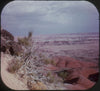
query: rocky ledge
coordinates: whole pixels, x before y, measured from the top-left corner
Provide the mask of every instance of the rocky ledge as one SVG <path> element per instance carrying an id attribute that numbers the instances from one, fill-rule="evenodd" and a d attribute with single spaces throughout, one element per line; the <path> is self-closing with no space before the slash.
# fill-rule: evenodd
<path id="1" fill-rule="evenodd" d="M 7 31 L 3 29 L 1 29 L 1 52 L 7 53 L 13 55 L 20 55 L 18 54 L 22 53 L 23 50 L 22 49 L 21 45 L 20 45 L 15 41 L 14 40 L 14 36 L 10 33 Z"/>

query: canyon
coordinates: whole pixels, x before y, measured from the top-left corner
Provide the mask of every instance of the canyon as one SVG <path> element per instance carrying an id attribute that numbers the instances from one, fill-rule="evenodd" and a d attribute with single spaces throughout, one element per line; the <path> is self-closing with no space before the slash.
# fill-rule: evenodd
<path id="1" fill-rule="evenodd" d="M 19 83 L 20 90 L 24 89 L 39 90 L 60 90 L 58 89 L 65 90 L 86 90 L 91 88 L 96 84 L 99 79 L 99 34 L 97 33 L 81 33 L 75 34 L 77 33 L 71 34 L 62 34 L 48 35 L 44 35 L 36 36 L 32 37 L 32 47 L 30 47 L 26 49 L 21 45 L 19 44 L 17 38 L 15 42 L 14 37 L 14 36 L 9 33 L 2 30 L 1 43 L 1 69 L 1 76 L 3 81 L 9 88 L 10 84 L 12 84 L 10 88 L 19 90 L 15 87 L 19 85 L 15 85 L 11 83 Z M 12 62 L 13 63 L 17 61 L 16 60 L 20 59 L 20 64 L 24 58 L 24 62 L 18 70 L 13 74 L 7 71 L 10 62 L 13 66 Z M 20 79 L 15 82 L 12 80 L 10 80 L 12 76 L 13 79 Z M 21 53 L 24 54 L 21 58 Z"/>

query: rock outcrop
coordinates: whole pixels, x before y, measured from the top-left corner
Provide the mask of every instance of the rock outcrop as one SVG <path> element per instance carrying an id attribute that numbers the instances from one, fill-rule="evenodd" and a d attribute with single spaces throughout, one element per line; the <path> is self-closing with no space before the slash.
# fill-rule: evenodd
<path id="1" fill-rule="evenodd" d="M 5 53 L 8 53 L 12 55 L 18 55 L 23 51 L 21 45 L 20 45 L 16 42 L 14 40 L 14 36 L 10 33 L 7 31 L 2 29 L 1 32 L 1 51 Z"/>
<path id="2" fill-rule="evenodd" d="M 98 64 L 97 64 L 93 62 L 88 62 L 76 60 L 72 58 L 68 57 L 62 57 L 58 56 L 60 57 L 54 57 L 53 59 L 57 61 L 55 61 L 56 63 L 56 69 L 52 69 L 53 68 L 55 67 L 52 67 L 51 70 L 55 70 L 53 71 L 58 74 L 58 73 L 62 72 L 66 72 L 67 74 L 66 78 L 64 79 L 64 83 L 68 83 L 71 85 L 67 86 L 70 88 L 68 89 L 75 90 L 85 90 L 90 88 L 98 81 L 99 77 L 99 73 Z M 50 69 L 50 68 L 49 66 L 49 71 Z"/>
<path id="3" fill-rule="evenodd" d="M 1 31 L 1 36 L 7 40 L 11 40 L 14 41 L 14 36 L 9 32 L 3 29 Z"/>

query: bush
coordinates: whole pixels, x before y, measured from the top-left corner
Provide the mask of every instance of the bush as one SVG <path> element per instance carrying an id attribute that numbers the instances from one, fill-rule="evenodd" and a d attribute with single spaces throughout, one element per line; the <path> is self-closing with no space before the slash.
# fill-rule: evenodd
<path id="1" fill-rule="evenodd" d="M 33 83 L 31 88 L 28 89 L 32 90 L 46 90 L 47 89 L 46 85 L 42 82 L 37 81 L 36 83 Z"/>
<path id="2" fill-rule="evenodd" d="M 28 35 L 28 39 L 31 39 L 32 37 L 32 32 L 29 32 Z"/>
<path id="3" fill-rule="evenodd" d="M 59 76 L 64 80 L 67 76 L 68 75 L 67 72 L 59 72 L 58 75 Z"/>
<path id="4" fill-rule="evenodd" d="M 7 69 L 10 73 L 14 73 L 19 70 L 19 69 L 23 64 L 24 62 L 17 59 L 12 59 L 8 66 L 8 69 Z"/>
<path id="5" fill-rule="evenodd" d="M 28 37 L 20 38 L 18 38 L 18 43 L 26 47 L 29 46 L 31 46 L 32 38 L 32 32 L 29 32 L 28 35 Z"/>
<path id="6" fill-rule="evenodd" d="M 24 46 L 29 46 L 29 42 L 27 37 L 23 37 L 25 38 L 18 38 L 18 43 Z"/>
<path id="7" fill-rule="evenodd" d="M 54 81 L 54 77 L 52 73 L 50 72 L 48 72 L 46 76 L 47 78 L 48 76 L 48 81 L 49 83 L 53 83 Z"/>
<path id="8" fill-rule="evenodd" d="M 54 77 L 52 76 L 50 76 L 49 82 L 52 83 L 54 82 Z"/>
<path id="9" fill-rule="evenodd" d="M 46 59 L 44 59 L 45 64 L 50 64 L 50 60 Z"/>
<path id="10" fill-rule="evenodd" d="M 55 66 L 56 66 L 56 64 L 53 59 L 52 61 L 51 59 L 50 63 Z"/>
<path id="11" fill-rule="evenodd" d="M 49 81 L 51 83 L 55 82 L 54 81 L 54 77 L 55 76 L 51 75 L 50 74 L 48 82 Z"/>
<path id="12" fill-rule="evenodd" d="M 49 77 L 51 74 L 49 71 L 46 76 L 47 77 Z"/>

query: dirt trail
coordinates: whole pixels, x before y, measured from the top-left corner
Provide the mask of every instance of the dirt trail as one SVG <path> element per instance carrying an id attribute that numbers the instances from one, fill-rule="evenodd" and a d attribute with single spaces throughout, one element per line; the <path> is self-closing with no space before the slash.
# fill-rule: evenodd
<path id="1" fill-rule="evenodd" d="M 15 75 L 8 72 L 7 70 L 8 62 L 11 58 L 11 56 L 2 54 L 1 57 L 1 76 L 2 80 L 7 87 L 14 90 L 28 90 L 27 86 L 22 82 L 21 81 L 17 79 Z"/>

